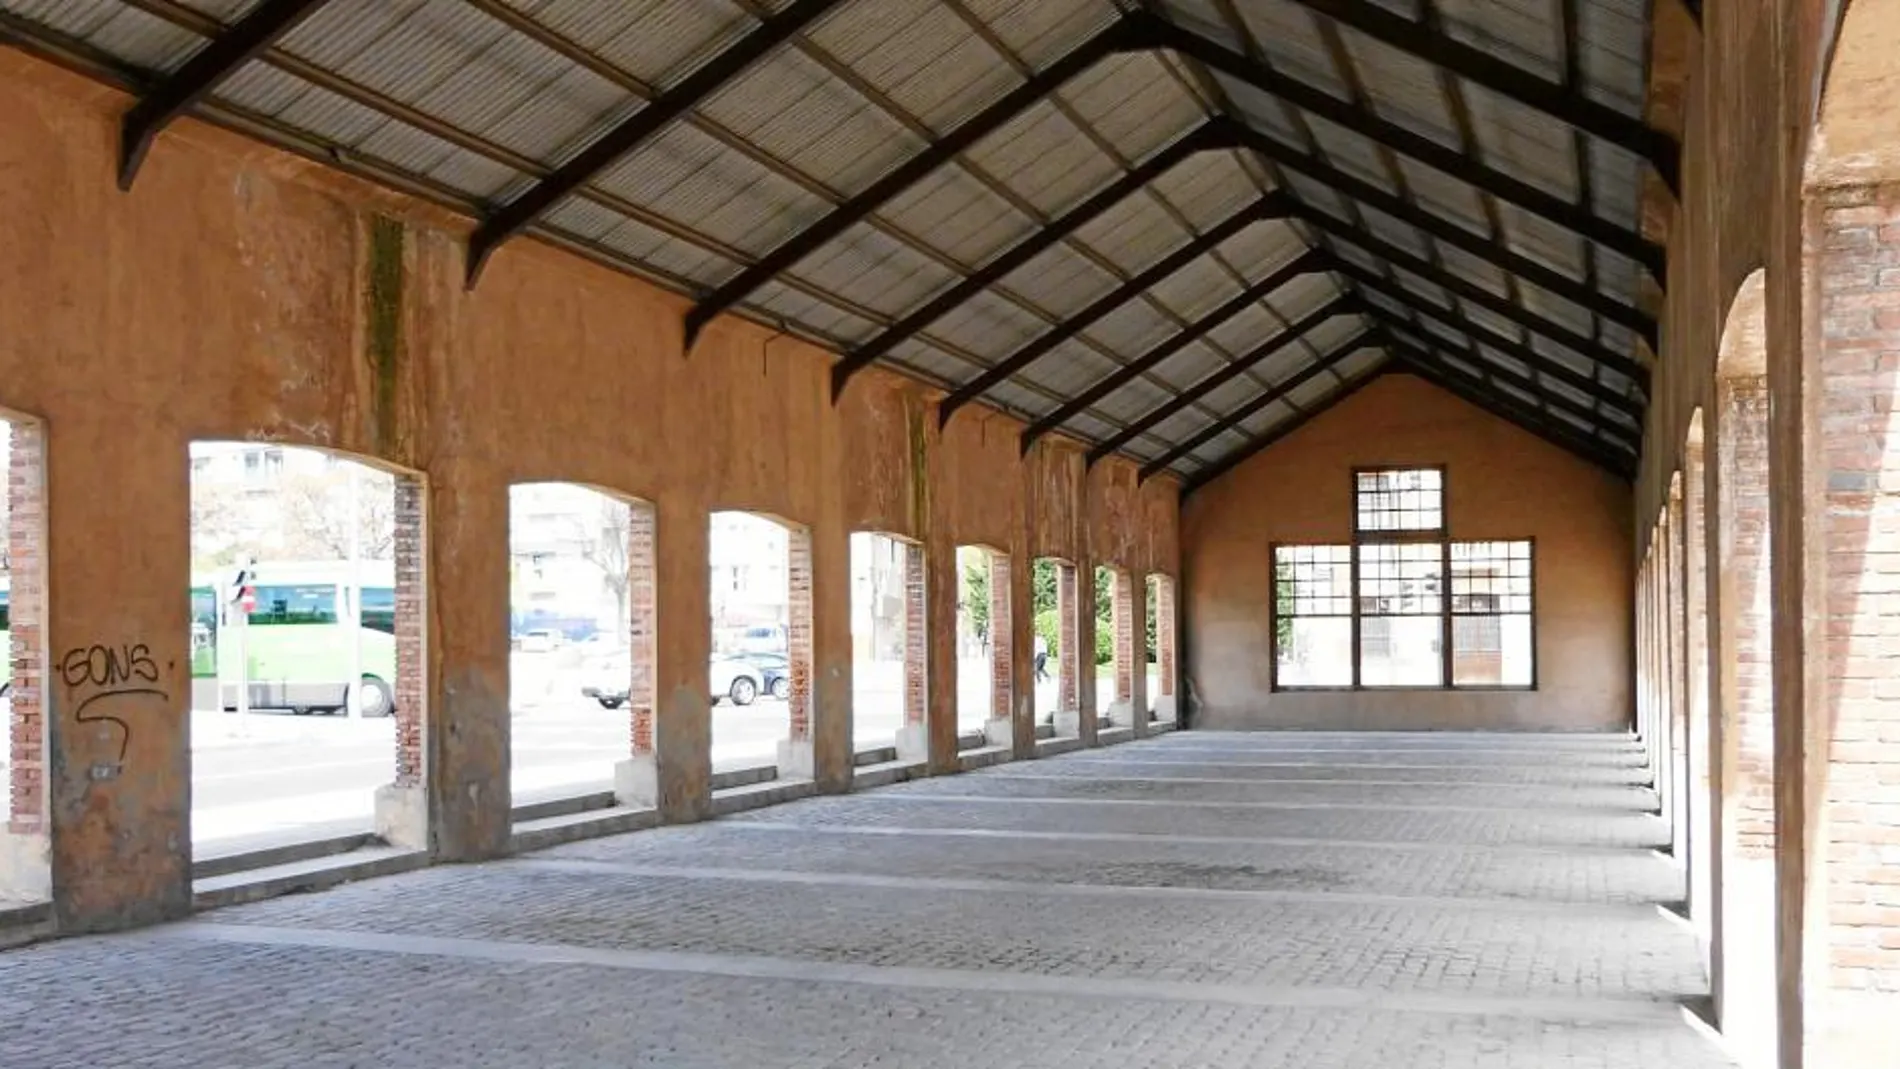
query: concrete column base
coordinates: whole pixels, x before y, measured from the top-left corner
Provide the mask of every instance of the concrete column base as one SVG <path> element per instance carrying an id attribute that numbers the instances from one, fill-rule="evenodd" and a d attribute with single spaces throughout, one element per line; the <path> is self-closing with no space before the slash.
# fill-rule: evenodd
<path id="1" fill-rule="evenodd" d="M 898 731 L 895 744 L 898 759 L 904 761 L 928 761 L 928 727 L 924 723 L 903 725 Z"/>
<path id="2" fill-rule="evenodd" d="M 1014 732 L 1013 721 L 1007 717 L 986 719 L 984 726 L 984 734 L 987 745 L 1008 748 L 1014 748 Z"/>
<path id="3" fill-rule="evenodd" d="M 390 784 L 378 788 L 374 795 L 375 827 L 376 834 L 391 845 L 407 849 L 425 850 L 430 848 L 429 815 L 426 792 L 423 787 Z"/>
<path id="4" fill-rule="evenodd" d="M 816 752 L 813 742 L 809 739 L 798 740 L 786 739 L 777 743 L 777 774 L 779 779 L 814 779 L 816 770 Z"/>
<path id="5" fill-rule="evenodd" d="M 614 793 L 617 805 L 633 808 L 657 807 L 660 797 L 658 767 L 655 753 L 636 754 L 615 764 L 614 774 Z"/>
<path id="6" fill-rule="evenodd" d="M 1167 695 L 1155 698 L 1153 704 L 1153 719 L 1159 722 L 1171 722 L 1177 719 L 1178 714 L 1174 695 Z"/>
<path id="7" fill-rule="evenodd" d="M 50 838 L 43 833 L 25 833 L 0 831 L 0 892 L 9 897 L 48 901 L 51 897 Z"/>
<path id="8" fill-rule="evenodd" d="M 1106 713 L 1111 725 L 1115 727 L 1135 727 L 1135 714 L 1132 702 L 1125 700 L 1117 700 L 1112 702 L 1107 706 Z"/>
<path id="9" fill-rule="evenodd" d="M 1052 723 L 1056 737 L 1080 737 L 1082 730 L 1082 713 L 1078 710 L 1059 710 L 1053 713 Z"/>

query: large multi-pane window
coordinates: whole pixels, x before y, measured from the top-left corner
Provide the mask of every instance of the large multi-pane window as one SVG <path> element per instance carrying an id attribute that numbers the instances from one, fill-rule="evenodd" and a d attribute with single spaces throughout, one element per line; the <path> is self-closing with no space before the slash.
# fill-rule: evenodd
<path id="1" fill-rule="evenodd" d="M 1454 542 L 1448 536 L 1443 468 L 1364 469 L 1353 473 L 1354 525 L 1352 544 L 1282 545 L 1274 547 L 1274 686 L 1281 688 L 1473 688 L 1534 686 L 1533 559 L 1529 540 Z"/>

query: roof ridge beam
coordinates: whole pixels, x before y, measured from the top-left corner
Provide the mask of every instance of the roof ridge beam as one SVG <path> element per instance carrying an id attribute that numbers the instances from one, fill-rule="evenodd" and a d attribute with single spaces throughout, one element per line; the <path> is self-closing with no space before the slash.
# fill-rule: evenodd
<path id="1" fill-rule="evenodd" d="M 1290 0 L 1312 12 L 1392 48 L 1411 55 L 1624 150 L 1647 162 L 1675 198 L 1680 196 L 1680 146 L 1676 139 L 1638 119 L 1562 87 L 1501 58 L 1364 0 Z"/>
<path id="2" fill-rule="evenodd" d="M 1308 153 L 1234 122 L 1235 137 L 1244 147 L 1420 231 L 1593 313 L 1634 331 L 1654 348 L 1659 348 L 1657 324 L 1653 316 L 1511 249 L 1504 242 L 1480 235 L 1341 170 Z"/>
<path id="3" fill-rule="evenodd" d="M 264 0 L 192 55 L 178 69 L 147 92 L 124 115 L 121 126 L 118 183 L 121 190 L 129 191 L 156 137 L 170 123 L 196 105 L 242 67 L 323 6 L 324 0 Z"/>
<path id="4" fill-rule="evenodd" d="M 1181 490 L 1183 496 L 1190 494 L 1333 409 L 1375 381 L 1394 371 L 1397 361 L 1388 355 L 1376 367 L 1354 379 L 1347 380 L 1341 388 L 1327 395 L 1319 404 L 1301 411 L 1296 416 L 1270 429 L 1194 472 L 1184 480 Z M 1372 332 L 1357 339 L 1356 351 L 1379 341 Z"/>
<path id="5" fill-rule="evenodd" d="M 1364 329 L 1336 347 L 1321 359 L 1306 365 L 1284 380 L 1268 388 L 1227 415 L 1225 419 L 1210 424 L 1185 441 L 1178 443 L 1166 453 L 1144 464 L 1137 479 L 1146 480 L 1254 414 L 1286 396 L 1307 382 L 1332 368 L 1349 356 L 1363 350 L 1371 343 L 1376 342 L 1378 333 L 1377 329 Z"/>
<path id="6" fill-rule="evenodd" d="M 1469 375 L 1461 372 L 1438 357 L 1406 340 L 1387 334 L 1392 358 L 1413 369 L 1435 385 L 1547 442 L 1628 481 L 1632 475 L 1634 458 L 1618 455 L 1598 441 L 1574 430 L 1551 423 L 1545 414 L 1525 407 L 1514 399 L 1484 390 L 1482 381 L 1472 382 Z"/>
<path id="7" fill-rule="evenodd" d="M 1528 346 L 1464 315 L 1460 311 L 1437 306 L 1374 272 L 1337 257 L 1331 257 L 1330 269 L 1347 277 L 1363 288 L 1377 291 L 1391 300 L 1404 305 L 1418 315 L 1425 316 L 1529 364 L 1540 372 L 1565 381 L 1579 389 L 1589 392 L 1602 402 L 1619 407 L 1640 421 L 1643 406 L 1634 399 L 1611 388 L 1589 375 L 1579 372 Z M 1381 311 L 1376 305 L 1366 302 L 1370 310 Z"/>
<path id="8" fill-rule="evenodd" d="M 1305 335 L 1336 316 L 1354 314 L 1360 310 L 1360 302 L 1348 294 L 1342 294 L 1293 323 L 1264 343 L 1208 375 L 1092 449 L 1087 455 L 1087 463 L 1091 465 L 1123 447 L 1139 435 L 1288 346 L 1303 339 Z"/>
<path id="9" fill-rule="evenodd" d="M 670 88 L 653 97 L 635 113 L 587 145 L 552 172 L 482 221 L 470 238 L 467 257 L 467 283 L 472 289 L 491 254 L 503 243 L 522 232 L 544 212 L 597 177 L 606 168 L 667 128 L 670 124 L 841 3 L 843 0 L 799 0 L 782 11 L 765 16 L 748 35 L 703 63 Z"/>
<path id="10" fill-rule="evenodd" d="M 1176 165 L 1202 152 L 1233 147 L 1231 131 L 1224 123 L 1209 120 L 1136 165 L 1113 182 L 996 256 L 984 265 L 900 319 L 838 361 L 832 368 L 832 395 L 835 404 L 854 374 L 991 286 L 1147 186 Z"/>
<path id="11" fill-rule="evenodd" d="M 1662 245 L 1518 178 L 1379 116 L 1376 112 L 1309 86 L 1203 35 L 1143 10 L 1125 16 L 1138 24 L 1138 48 L 1166 48 L 1328 122 L 1380 144 L 1642 265 L 1659 287 L 1666 285 L 1666 250 Z"/>
<path id="12" fill-rule="evenodd" d="M 1458 358 L 1479 366 L 1492 385 L 1497 385 L 1499 379 L 1536 397 L 1540 406 L 1547 412 L 1554 406 L 1587 421 L 1604 435 L 1613 435 L 1633 452 L 1638 449 L 1638 441 L 1627 429 L 1603 425 L 1597 413 L 1588 406 L 1547 390 L 1528 372 L 1521 372 L 1491 364 L 1475 352 L 1456 353 Z M 1440 351 L 1449 347 L 1447 342 L 1430 334 L 1397 314 L 1373 306 L 1367 313 L 1385 326 L 1387 335 L 1409 340 L 1393 332 L 1402 331 L 1417 335 L 1422 347 L 1438 356 L 1456 371 L 1463 371 L 1449 363 L 1450 354 Z"/>
<path id="13" fill-rule="evenodd" d="M 713 319 L 748 298 L 761 287 L 918 182 L 1061 87 L 1064 83 L 1116 52 L 1131 30 L 1119 19 L 940 138 L 820 218 L 708 293 L 684 315 L 684 346 L 689 352 L 702 329 Z"/>
<path id="14" fill-rule="evenodd" d="M 1633 357 L 1618 353 L 1551 320 L 1539 313 L 1495 294 L 1432 263 L 1388 243 L 1368 232 L 1320 211 L 1302 206 L 1294 212 L 1297 218 L 1363 248 L 1366 252 L 1438 286 L 1457 297 L 1524 326 L 1568 348 L 1590 357 L 1635 381 L 1647 396 L 1650 386 L 1650 372 Z"/>
<path id="15" fill-rule="evenodd" d="M 1258 303 L 1274 291 L 1299 276 L 1312 273 L 1318 258 L 1312 249 L 1307 249 L 1292 260 L 1195 321 L 1141 356 L 1117 369 L 1056 410 L 1032 423 L 1020 436 L 1020 452 L 1026 454 L 1037 440 L 1109 394 L 1206 335 L 1216 327 Z"/>
<path id="16" fill-rule="evenodd" d="M 1126 303 L 1133 300 L 1254 223 L 1282 216 L 1289 210 L 1289 200 L 1276 192 L 1234 212 L 1221 222 L 1162 257 L 1065 320 L 1030 341 L 945 397 L 939 405 L 939 429 L 947 426 L 954 413 L 1012 375 L 1019 372 Z"/>

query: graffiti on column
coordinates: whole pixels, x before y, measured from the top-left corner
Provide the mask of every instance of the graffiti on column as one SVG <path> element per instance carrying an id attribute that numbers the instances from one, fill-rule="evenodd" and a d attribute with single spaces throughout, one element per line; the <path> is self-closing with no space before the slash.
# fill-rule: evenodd
<path id="1" fill-rule="evenodd" d="M 82 725 L 94 725 L 101 738 L 114 737 L 118 745 L 113 762 L 94 764 L 89 773 L 94 780 L 116 778 L 123 764 L 133 733 L 129 707 L 156 699 L 160 705 L 169 700 L 169 694 L 157 686 L 160 675 L 147 643 L 127 643 L 115 645 L 95 644 L 70 648 L 58 660 L 58 670 L 75 710 L 75 720 Z"/>

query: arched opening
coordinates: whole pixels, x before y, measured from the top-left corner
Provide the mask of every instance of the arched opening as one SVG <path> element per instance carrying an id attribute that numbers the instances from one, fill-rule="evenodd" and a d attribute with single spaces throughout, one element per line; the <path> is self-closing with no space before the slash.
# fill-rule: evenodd
<path id="1" fill-rule="evenodd" d="M 1035 558 L 1032 567 L 1033 640 L 1035 713 L 1039 736 L 1045 726 L 1051 738 L 1073 738 L 1081 736 L 1081 707 L 1080 678 L 1084 659 L 1079 640 L 1079 596 L 1077 568 L 1073 563 L 1056 557 Z M 1090 650 L 1087 659 L 1092 667 L 1094 651 Z"/>
<path id="2" fill-rule="evenodd" d="M 985 545 L 966 545 L 956 548 L 960 586 L 957 628 L 958 669 L 957 682 L 958 733 L 961 740 L 982 745 L 1007 747 L 1013 745 L 1011 714 L 1014 704 L 1010 559 L 1007 553 Z"/>
<path id="3" fill-rule="evenodd" d="M 1174 723 L 1178 716 L 1175 692 L 1176 680 L 1176 631 L 1175 585 L 1172 576 L 1152 572 L 1147 578 L 1146 668 L 1148 676 L 1149 716 L 1153 722 Z"/>
<path id="4" fill-rule="evenodd" d="M 849 545 L 852 580 L 853 703 L 853 749 L 880 759 L 896 758 L 901 747 L 909 759 L 924 760 L 926 690 L 925 597 L 922 545 L 884 533 L 854 532 Z"/>
<path id="5" fill-rule="evenodd" d="M 43 430 L 38 421 L 0 412 L 0 464 L 6 472 L 6 491 L 0 498 L 0 520 L 4 520 L 4 541 L 0 541 L 0 639 L 7 651 L 0 683 L 0 701 L 8 726 L 6 747 L 0 750 L 0 779 L 6 783 L 9 806 L 5 831 L 0 836 L 0 900 L 39 902 L 51 897 L 48 826 L 47 743 L 43 678 L 46 599 L 42 549 L 45 540 Z"/>
<path id="6" fill-rule="evenodd" d="M 1137 712 L 1146 713 L 1146 688 L 1145 667 L 1139 660 L 1139 652 L 1146 643 L 1137 629 L 1145 624 L 1145 589 L 1136 583 L 1133 574 L 1124 568 L 1104 565 L 1096 569 L 1098 707 L 1104 709 L 1103 725 L 1132 728 L 1136 723 Z"/>
<path id="7" fill-rule="evenodd" d="M 511 486 L 509 514 L 511 787 L 516 810 L 606 793 L 618 767 L 642 758 L 651 766 L 654 656 L 654 518 L 652 505 L 577 484 L 541 481 Z M 637 786 L 652 777 L 627 777 L 624 769 L 614 793 L 623 803 L 652 804 L 651 790 Z"/>
<path id="8" fill-rule="evenodd" d="M 241 858 L 256 850 L 315 840 L 351 847 L 369 832 L 411 848 L 427 843 L 426 809 L 422 806 L 425 530 L 421 477 L 361 457 L 260 442 L 195 442 L 190 445 L 191 565 L 190 609 L 192 664 L 192 827 L 197 873 L 242 867 Z"/>
<path id="9" fill-rule="evenodd" d="M 811 777 L 812 563 L 810 531 L 802 526 L 753 513 L 726 511 L 711 514 L 709 531 L 711 635 L 708 694 L 711 701 L 711 751 L 716 787 L 755 781 L 771 773 L 782 779 Z"/>
<path id="10" fill-rule="evenodd" d="M 1769 444 L 1769 400 L 1766 373 L 1765 275 L 1758 270 L 1743 284 L 1732 303 L 1719 350 L 1712 428 L 1714 454 L 1710 472 L 1712 519 L 1709 524 L 1714 580 L 1707 592 L 1711 607 L 1709 696 L 1713 723 L 1710 815 L 1713 949 L 1711 972 L 1718 1022 L 1741 1051 L 1773 1052 L 1779 1039 L 1776 989 L 1775 764 L 1772 640 Z"/>

